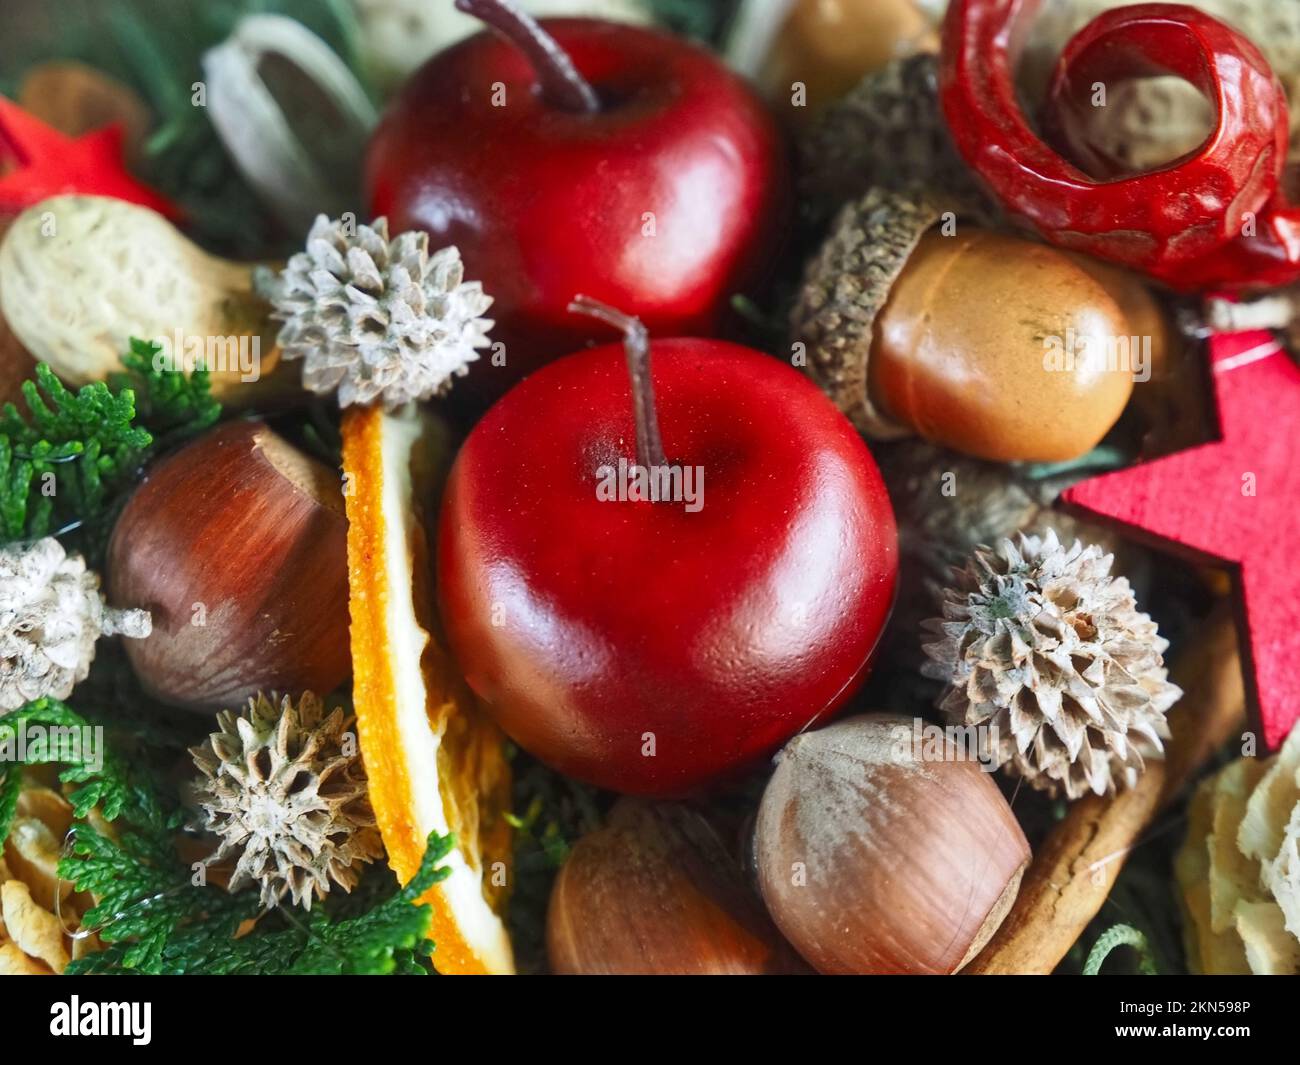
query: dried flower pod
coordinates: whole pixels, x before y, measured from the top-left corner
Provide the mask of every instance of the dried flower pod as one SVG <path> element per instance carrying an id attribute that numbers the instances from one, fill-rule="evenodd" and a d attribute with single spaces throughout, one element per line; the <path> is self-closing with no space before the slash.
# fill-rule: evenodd
<path id="1" fill-rule="evenodd" d="M 746 886 L 736 864 L 708 821 L 686 805 L 623 798 L 612 810 L 606 824 L 578 841 L 555 881 L 548 912 L 547 938 L 551 967 L 560 974 L 754 974 L 797 971 L 803 968 Z"/>
<path id="2" fill-rule="evenodd" d="M 782 751 L 759 808 L 754 832 L 761 895 L 779 928 L 802 955 L 821 972 L 833 974 L 947 974 L 957 971 L 987 943 L 1013 902 L 1031 853 L 1024 834 L 991 776 L 947 739 L 939 745 L 916 744 L 914 719 L 890 715 L 864 715 L 795 737 Z"/>
<path id="3" fill-rule="evenodd" d="M 1029 467 L 987 462 L 952 452 L 914 438 L 872 448 L 892 501 L 899 529 L 900 559 L 900 589 L 886 638 L 884 661 L 905 663 L 919 671 L 927 660 L 915 635 L 941 597 L 953 567 L 963 565 L 979 545 L 999 542 L 1020 532 L 1043 535 L 1051 528 L 1063 539 L 1083 538 L 1117 555 L 1121 567 L 1139 590 L 1150 566 L 1147 553 L 1110 528 L 1086 522 L 1055 509 L 1052 504 L 1061 490 L 1089 472 L 1084 469 L 1069 470 L 1047 477 L 1031 477 Z"/>
<path id="4" fill-rule="evenodd" d="M 360 866 L 383 856 L 383 848 L 367 793 L 366 780 L 351 720 L 340 707 L 327 714 L 321 700 L 308 691 L 297 701 L 258 694 L 241 714 L 223 710 L 217 717 L 218 730 L 191 753 L 202 777 L 194 787 L 194 799 L 204 813 L 196 826 L 216 835 L 221 843 L 205 864 L 215 864 L 238 857 L 227 888 L 233 893 L 248 885 L 259 886 L 263 906 L 277 906 L 287 893 L 293 904 L 310 909 L 314 899 L 324 896 L 336 885 L 349 892 L 360 877 Z"/>
<path id="5" fill-rule="evenodd" d="M 494 323 L 481 317 L 493 302 L 478 282 L 465 281 L 462 261 L 455 246 L 429 253 L 427 233 L 408 231 L 390 241 L 387 220 L 381 217 L 368 226 L 318 215 L 302 252 L 293 256 L 279 277 L 260 272 L 257 285 L 275 305 L 275 317 L 284 323 L 278 338 L 287 360 L 303 359 L 303 385 L 317 394 L 337 391 L 339 406 L 380 402 L 389 410 L 445 392 L 489 343 L 487 333 Z"/>
<path id="6" fill-rule="evenodd" d="M 116 610 L 105 606 L 98 574 L 87 569 L 81 555 L 67 555 L 62 545 L 51 536 L 30 544 L 0 545 L 0 716 L 40 697 L 68 698 L 74 685 L 87 677 L 99 636 L 120 634 L 137 639 L 148 637 L 151 627 L 150 615 L 142 610 Z"/>
<path id="7" fill-rule="evenodd" d="M 979 549 L 964 569 L 953 571 L 954 585 L 944 594 L 942 619 L 928 621 L 927 674 L 950 685 L 939 704 L 951 724 L 997 728 L 998 760 L 1040 790 L 1074 799 L 1091 791 L 1099 796 L 1133 784 L 1148 758 L 1160 758 L 1169 732 L 1165 713 L 1183 693 L 1169 679 L 1162 655 L 1168 645 L 1149 616 L 1139 611 L 1127 578 L 1111 576 L 1113 557 L 1094 545 L 1063 546 L 1052 528 L 1043 537 L 1019 535 L 1016 542 L 1004 540 L 996 550 Z"/>
<path id="8" fill-rule="evenodd" d="M 261 690 L 331 691 L 346 679 L 350 671 L 345 517 L 338 476 L 258 422 L 230 422 L 217 427 L 159 462 L 128 502 L 116 524 L 108 550 L 108 579 L 111 601 L 150 609 L 154 622 L 151 636 L 128 645 L 128 656 L 144 687 L 161 700 L 186 708 L 209 711 L 236 704 Z"/>

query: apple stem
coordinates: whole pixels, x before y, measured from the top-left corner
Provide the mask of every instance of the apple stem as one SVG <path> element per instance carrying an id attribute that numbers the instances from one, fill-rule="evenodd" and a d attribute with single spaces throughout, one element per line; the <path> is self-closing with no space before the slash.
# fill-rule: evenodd
<path id="1" fill-rule="evenodd" d="M 585 295 L 577 295 L 567 309 L 571 312 L 593 317 L 623 332 L 627 365 L 633 397 L 638 465 L 648 469 L 662 467 L 668 464 L 660 432 L 651 370 L 648 332 L 639 318 L 623 313 L 610 306 Z"/>
<path id="2" fill-rule="evenodd" d="M 571 59 L 554 38 L 532 17 L 517 7 L 514 0 L 456 0 L 456 9 L 479 19 L 502 34 L 525 54 L 533 66 L 544 98 L 555 107 L 575 113 L 596 113 L 600 108 L 600 101 L 590 83 L 578 72 Z"/>

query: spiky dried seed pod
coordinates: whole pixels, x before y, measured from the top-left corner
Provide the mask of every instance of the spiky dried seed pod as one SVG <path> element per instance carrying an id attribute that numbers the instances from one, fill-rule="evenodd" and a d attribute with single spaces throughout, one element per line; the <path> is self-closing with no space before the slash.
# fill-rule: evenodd
<path id="1" fill-rule="evenodd" d="M 427 233 L 408 231 L 390 241 L 387 220 L 381 217 L 368 226 L 319 216 L 310 230 L 305 251 L 294 255 L 278 277 L 263 269 L 257 273 L 257 288 L 275 305 L 274 318 L 284 323 L 277 338 L 286 359 L 304 359 L 303 385 L 322 395 L 337 390 L 339 406 L 382 402 L 387 409 L 440 394 L 478 358 L 476 351 L 489 345 L 487 333 L 494 323 L 481 317 L 493 302 L 478 282 L 466 282 L 458 249 L 452 246 L 429 254 Z"/>
<path id="2" fill-rule="evenodd" d="M 277 906 L 287 892 L 293 903 L 310 910 L 313 900 L 328 893 L 334 883 L 349 892 L 360 877 L 359 866 L 383 855 L 382 844 L 369 799 L 364 771 L 355 741 L 345 744 L 353 721 L 338 707 L 326 716 L 322 700 L 306 692 L 298 702 L 259 693 L 241 714 L 226 710 L 217 715 L 218 731 L 190 752 L 201 775 L 192 794 L 203 815 L 195 826 L 219 837 L 218 849 L 204 861 L 207 866 L 237 857 L 228 887 L 233 892 L 256 882 L 263 906 Z"/>
<path id="3" fill-rule="evenodd" d="M 994 221 L 999 214 L 953 146 L 938 101 L 937 57 L 931 54 L 920 54 L 894 61 L 863 79 L 850 93 L 831 106 L 800 145 L 800 181 L 804 199 L 819 220 L 834 214 L 842 205 L 874 188 L 902 191 L 922 187 L 936 190 L 967 214 L 983 221 Z"/>
<path id="4" fill-rule="evenodd" d="M 1016 544 L 1004 539 L 996 550 L 979 549 L 964 569 L 954 571 L 954 585 L 944 595 L 941 620 L 927 621 L 927 674 L 950 685 L 938 705 L 953 724 L 997 727 L 998 760 L 1040 790 L 1074 799 L 1090 791 L 1100 795 L 1134 784 L 1147 758 L 1163 757 L 1162 740 L 1169 737 L 1165 713 L 1183 693 L 1168 681 L 1162 655 L 1167 646 L 1150 617 L 1139 611 L 1127 579 L 1109 574 L 1114 557 L 1077 540 L 1067 549 L 1050 529 L 1043 537 L 1020 535 Z"/>
<path id="5" fill-rule="evenodd" d="M 100 591 L 100 579 L 78 554 L 68 555 L 56 538 L 46 537 L 31 544 L 11 544 L 0 547 L 0 716 L 44 695 L 64 699 L 88 674 L 99 636 L 121 634 L 135 639 L 149 636 L 152 618 L 145 610 L 118 610 L 107 607 Z"/>
<path id="6" fill-rule="evenodd" d="M 981 461 L 914 438 L 872 448 L 889 492 L 899 529 L 900 563 L 898 599 L 886 638 L 888 650 L 883 661 L 903 662 L 919 670 L 926 659 L 915 636 L 942 593 L 953 567 L 962 565 L 977 547 L 1022 533 L 1042 535 L 1054 527 L 1059 538 L 1081 537 L 1119 555 L 1130 578 L 1142 588 L 1133 571 L 1144 572 L 1146 559 L 1141 550 L 1106 528 L 1082 521 L 1051 507 L 1059 492 L 1089 472 L 1082 468 L 1041 478 L 1031 477 L 1025 467 Z"/>

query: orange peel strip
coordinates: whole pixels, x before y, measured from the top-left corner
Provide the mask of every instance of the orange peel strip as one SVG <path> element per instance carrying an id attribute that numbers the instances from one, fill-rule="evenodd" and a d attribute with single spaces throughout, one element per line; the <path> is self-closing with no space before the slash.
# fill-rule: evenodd
<path id="1" fill-rule="evenodd" d="M 438 642 L 429 557 L 428 524 L 449 450 L 440 422 L 412 411 L 390 415 L 378 410 L 347 411 L 342 423 L 355 705 L 361 751 L 369 774 L 371 800 L 392 867 L 404 884 L 417 871 L 430 831 L 456 833 L 456 847 L 445 861 L 452 874 L 423 897 L 434 910 L 429 935 L 435 942 L 434 966 L 443 974 L 501 974 L 515 971 L 510 941 L 501 913 L 512 831 L 504 816 L 510 803 L 510 774 L 501 733 L 482 715 L 444 647 Z"/>

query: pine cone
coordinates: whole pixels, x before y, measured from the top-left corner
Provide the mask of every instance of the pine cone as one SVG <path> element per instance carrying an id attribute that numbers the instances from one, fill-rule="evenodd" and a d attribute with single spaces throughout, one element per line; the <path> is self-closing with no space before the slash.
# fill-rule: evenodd
<path id="1" fill-rule="evenodd" d="M 194 799 L 205 815 L 196 826 L 220 837 L 220 845 L 204 864 L 214 864 L 236 855 L 238 860 L 228 886 L 232 893 L 256 881 L 264 907 L 276 906 L 288 892 L 293 903 L 309 910 L 314 898 L 326 895 L 334 883 L 349 892 L 359 879 L 360 865 L 377 859 L 383 852 L 358 751 L 345 752 L 344 737 L 354 722 L 338 707 L 326 717 L 321 699 L 306 692 L 296 706 L 287 695 L 278 702 L 260 693 L 240 715 L 226 710 L 217 715 L 218 731 L 190 752 L 202 776 L 194 787 Z"/>
<path id="2" fill-rule="evenodd" d="M 340 407 L 382 401 L 387 410 L 441 393 L 478 358 L 476 350 L 488 346 L 487 332 L 494 322 L 480 317 L 493 303 L 479 282 L 465 282 L 459 251 L 453 246 L 429 254 L 427 233 L 408 231 L 390 242 L 386 218 L 377 219 L 371 226 L 332 221 L 320 214 L 309 233 L 305 252 L 294 255 L 278 277 L 263 269 L 257 273 L 257 289 L 275 305 L 272 317 L 284 323 L 277 338 L 286 359 L 304 359 L 303 384 L 311 391 L 324 394 L 337 390 Z"/>
<path id="3" fill-rule="evenodd" d="M 11 544 L 0 547 L 0 716 L 44 696 L 65 699 L 88 674 L 98 637 L 119 633 L 134 638 L 144 638 L 151 632 L 151 616 L 144 610 L 116 610 L 106 607 L 97 573 L 87 570 L 81 555 L 67 555 L 62 545 L 51 536 L 30 544 Z"/>
<path id="4" fill-rule="evenodd" d="M 944 594 L 943 620 L 931 620 L 923 627 L 936 638 L 926 643 L 926 674 L 951 684 L 938 706 L 952 724 L 995 727 L 999 760 L 1043 792 L 1077 798 L 1090 790 L 1100 795 L 1134 784 L 1147 758 L 1163 757 L 1162 740 L 1169 736 L 1165 713 L 1182 694 L 1168 679 L 1162 656 L 1167 644 L 1150 618 L 1139 611 L 1127 579 L 1109 575 L 1114 557 L 1077 540 L 1066 549 L 1051 529 L 1043 537 L 1019 535 L 1017 545 L 1005 539 L 996 551 L 979 549 L 964 569 L 954 571 L 955 585 Z"/>

